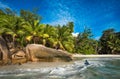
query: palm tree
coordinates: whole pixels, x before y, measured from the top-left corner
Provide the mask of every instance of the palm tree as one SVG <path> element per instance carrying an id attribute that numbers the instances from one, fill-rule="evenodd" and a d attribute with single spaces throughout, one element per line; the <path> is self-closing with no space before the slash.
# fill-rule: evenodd
<path id="1" fill-rule="evenodd" d="M 22 19 L 21 18 L 16 16 L 5 15 L 1 17 L 0 16 L 0 21 L 1 25 L 0 30 L 1 28 L 0 34 L 4 35 L 7 36 L 5 35 L 10 35 L 12 38 L 13 45 L 16 45 L 15 44 L 15 40 L 17 39 L 14 39 L 18 36 L 18 32 L 22 31 L 21 30 L 20 27 L 21 29 L 20 24 L 22 21 Z M 14 47 L 16 46 L 12 46 Z"/>
<path id="2" fill-rule="evenodd" d="M 92 34 L 90 29 L 87 28 L 86 27 L 82 33 L 78 33 L 80 34 L 76 37 L 75 38 L 75 50 L 73 50 L 77 53 L 88 54 L 93 54 L 97 53 L 97 41 L 91 38 Z"/>
<path id="3" fill-rule="evenodd" d="M 25 37 L 27 41 L 32 42 L 32 40 L 35 44 L 36 42 L 36 38 L 38 38 L 39 39 L 42 35 L 42 30 L 44 26 L 44 24 L 39 24 L 39 20 L 34 20 L 34 22 L 32 26 L 29 22 L 26 22 L 22 24 L 22 29 L 26 32 Z"/>
<path id="4" fill-rule="evenodd" d="M 34 43 L 39 43 L 39 39 L 41 34 L 41 28 L 43 28 L 44 24 L 40 24 L 41 17 L 37 14 L 36 15 L 36 10 L 35 12 L 31 12 L 26 10 L 21 10 L 20 13 L 20 17 L 22 17 L 25 21 L 22 25 L 24 31 L 26 31 L 25 37 L 26 39 L 25 40 L 29 41 L 29 44 L 31 42 L 32 44 L 32 40 Z"/>
<path id="5" fill-rule="evenodd" d="M 57 28 L 57 35 L 55 43 L 56 43 L 55 46 L 56 48 L 66 50 L 70 52 L 72 52 L 74 47 L 73 43 L 73 39 L 71 31 L 69 27 L 64 25 L 62 27 L 59 25 L 55 28 Z"/>
<path id="6" fill-rule="evenodd" d="M 103 30 L 103 34 L 100 39 L 101 51 L 99 52 L 102 52 L 104 54 L 113 54 L 120 51 L 120 39 L 118 35 L 119 31 L 117 34 L 114 29 L 108 29 L 104 31 Z"/>
<path id="7" fill-rule="evenodd" d="M 54 38 L 55 38 L 57 34 L 56 35 L 56 31 L 55 27 L 51 26 L 47 24 L 46 24 L 43 29 L 42 32 L 42 37 L 41 35 L 43 45 L 44 45 L 48 46 L 53 47 L 54 42 Z"/>
<path id="8" fill-rule="evenodd" d="M 37 15 L 36 12 L 31 12 L 27 10 L 21 10 L 20 13 L 20 17 L 21 17 L 26 21 L 32 25 L 30 26 L 34 26 L 35 23 L 33 22 L 37 20 L 40 21 L 41 20 L 41 16 Z"/>

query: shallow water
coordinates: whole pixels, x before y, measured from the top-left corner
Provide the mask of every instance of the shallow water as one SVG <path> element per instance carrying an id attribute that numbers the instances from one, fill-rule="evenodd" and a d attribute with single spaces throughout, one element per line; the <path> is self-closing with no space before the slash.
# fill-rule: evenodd
<path id="1" fill-rule="evenodd" d="M 0 79 L 120 79 L 120 58 L 87 58 L 80 60 L 76 60 L 71 64 L 55 67 L 39 68 L 12 68 L 12 66 L 4 69 L 0 69 Z M 89 65 L 85 65 L 84 62 L 85 60 L 89 60 L 87 61 L 91 64 Z"/>

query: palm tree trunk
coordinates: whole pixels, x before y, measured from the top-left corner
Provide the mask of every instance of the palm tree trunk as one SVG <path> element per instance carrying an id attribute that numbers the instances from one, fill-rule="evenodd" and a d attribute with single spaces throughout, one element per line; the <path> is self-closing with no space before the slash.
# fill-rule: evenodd
<path id="1" fill-rule="evenodd" d="M 44 38 L 43 40 L 43 44 L 45 47 L 46 43 L 46 40 Z"/>
<path id="2" fill-rule="evenodd" d="M 2 53 L 3 56 L 2 57 L 3 63 L 5 64 L 9 62 L 10 60 L 11 62 L 11 57 L 10 52 L 6 43 L 4 39 L 0 36 L 0 49 Z"/>
<path id="3" fill-rule="evenodd" d="M 13 48 L 15 48 L 15 37 L 13 35 Z"/>

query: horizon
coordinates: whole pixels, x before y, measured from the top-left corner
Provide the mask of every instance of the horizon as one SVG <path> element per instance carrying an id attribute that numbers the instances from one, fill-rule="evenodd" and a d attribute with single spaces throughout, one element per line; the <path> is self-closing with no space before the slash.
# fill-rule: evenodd
<path id="1" fill-rule="evenodd" d="M 120 6 L 120 0 L 70 0 L 72 1 L 66 0 L 45 0 L 41 1 L 37 0 L 36 1 L 32 0 L 18 0 L 20 1 L 12 0 L 1 0 L 0 3 L 0 9 L 9 8 L 16 11 L 18 12 L 16 13 L 20 12 L 21 9 L 28 10 L 32 11 L 34 8 L 38 8 L 39 9 L 38 14 L 43 18 L 41 22 L 42 23 L 46 24 L 55 25 L 59 24 L 62 25 L 66 24 L 71 21 L 74 22 L 74 34 L 78 34 L 78 33 L 83 31 L 86 26 L 92 30 L 93 38 L 95 39 L 99 39 L 101 37 L 102 33 L 102 31 L 110 28 L 114 28 L 116 31 L 120 31 L 120 15 L 119 17 L 120 10 L 119 12 Z"/>

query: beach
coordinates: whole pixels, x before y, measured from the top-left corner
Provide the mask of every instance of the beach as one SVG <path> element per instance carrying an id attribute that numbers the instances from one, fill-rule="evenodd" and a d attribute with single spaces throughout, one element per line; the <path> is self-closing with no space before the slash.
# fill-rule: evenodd
<path id="1" fill-rule="evenodd" d="M 47 68 L 61 67 L 67 65 L 71 64 L 74 62 L 72 61 L 70 62 L 29 62 L 21 64 L 22 65 L 17 64 L 9 65 L 1 66 L 0 69 L 1 71 L 5 69 L 5 70 L 9 70 L 9 68 L 13 69 L 11 68 L 16 69 L 28 69 L 26 68 L 34 69 Z"/>
<path id="2" fill-rule="evenodd" d="M 20 64 L 16 64 L 10 65 L 1 66 L 0 69 L 4 69 L 9 67 L 14 68 L 33 68 L 31 69 L 37 68 L 41 68 L 54 67 L 63 66 L 71 64 L 75 63 L 74 62 L 74 61 L 79 60 L 79 61 L 86 58 L 120 58 L 120 55 L 85 55 L 77 54 L 73 54 L 73 61 L 68 62 L 29 62 Z"/>
<path id="3" fill-rule="evenodd" d="M 85 55 L 77 54 L 73 54 L 73 58 L 80 57 L 82 58 L 87 57 L 120 57 L 120 55 L 113 55 L 109 54 L 105 55 Z"/>
<path id="4" fill-rule="evenodd" d="M 20 64 L 11 65 L 1 66 L 0 69 L 0 79 L 19 79 L 17 78 L 22 79 L 114 79 L 112 78 L 119 79 L 120 77 L 119 75 L 120 65 L 119 63 L 120 57 L 119 55 L 73 55 L 73 61 L 69 62 L 30 62 L 24 63 L 20 65 Z M 88 60 L 89 64 L 90 65 L 85 65 L 85 60 Z M 109 75 L 111 76 L 108 76 Z"/>

